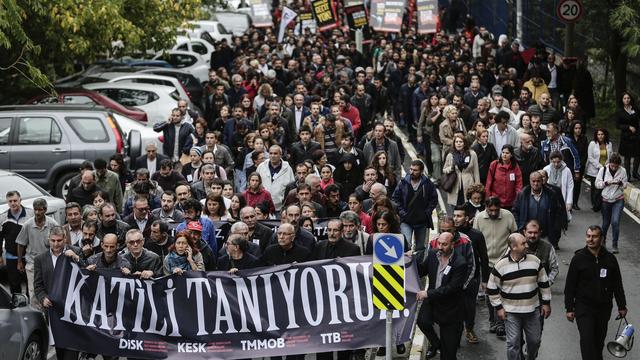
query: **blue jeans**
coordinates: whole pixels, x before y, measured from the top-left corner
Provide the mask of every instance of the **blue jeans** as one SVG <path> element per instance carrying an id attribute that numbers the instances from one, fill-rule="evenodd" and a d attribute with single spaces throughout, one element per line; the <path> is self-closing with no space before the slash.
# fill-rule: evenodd
<path id="1" fill-rule="evenodd" d="M 541 341 L 541 332 L 540 309 L 538 306 L 533 312 L 527 313 L 506 313 L 505 326 L 507 341 L 507 360 L 521 360 L 521 338 L 523 330 L 525 334 L 528 359 L 532 360 L 537 358 L 537 356 Z"/>
<path id="2" fill-rule="evenodd" d="M 612 244 L 613 248 L 618 248 L 619 230 L 619 226 L 620 222 L 621 214 L 624 208 L 624 201 L 625 200 L 621 199 L 611 203 L 604 201 L 602 203 L 601 214 L 602 212 L 602 229 L 604 238 L 606 239 L 607 234 L 609 226 L 612 225 Z"/>
<path id="3" fill-rule="evenodd" d="M 415 233 L 415 244 L 414 251 L 425 249 L 426 242 L 430 240 L 427 238 L 428 234 L 428 228 L 426 224 L 422 225 L 413 225 L 402 222 L 401 225 L 401 232 L 409 243 L 412 243 L 413 236 Z M 410 249 L 405 249 L 406 252 Z"/>

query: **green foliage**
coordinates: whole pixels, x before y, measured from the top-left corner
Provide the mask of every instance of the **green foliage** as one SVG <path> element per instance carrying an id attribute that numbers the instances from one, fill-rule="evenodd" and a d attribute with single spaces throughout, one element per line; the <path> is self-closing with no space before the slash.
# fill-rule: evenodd
<path id="1" fill-rule="evenodd" d="M 0 58 L 0 86 L 12 88 L 25 85 L 24 80 L 42 88 L 50 87 L 49 80 L 72 72 L 76 63 L 89 63 L 102 57 L 143 52 L 154 49 L 162 49 L 171 45 L 174 40 L 176 28 L 186 20 L 200 17 L 201 0 L 0 0 L 0 53 L 7 55 Z M 114 41 L 121 45 L 114 48 Z"/>
<path id="2" fill-rule="evenodd" d="M 613 10 L 609 18 L 611 28 L 621 34 L 621 36 L 625 43 L 622 50 L 631 57 L 635 57 L 640 55 L 640 28 L 638 27 L 640 19 L 640 15 L 637 10 L 640 3 L 639 1 L 621 1 Z"/>

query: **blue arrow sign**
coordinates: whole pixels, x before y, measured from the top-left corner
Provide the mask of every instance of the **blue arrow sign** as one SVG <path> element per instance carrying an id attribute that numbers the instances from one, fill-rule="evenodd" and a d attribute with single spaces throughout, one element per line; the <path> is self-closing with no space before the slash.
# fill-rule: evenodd
<path id="1" fill-rule="evenodd" d="M 379 263 L 389 265 L 404 265 L 403 257 L 404 255 L 404 242 L 401 234 L 375 234 L 374 239 L 374 263 Z"/>

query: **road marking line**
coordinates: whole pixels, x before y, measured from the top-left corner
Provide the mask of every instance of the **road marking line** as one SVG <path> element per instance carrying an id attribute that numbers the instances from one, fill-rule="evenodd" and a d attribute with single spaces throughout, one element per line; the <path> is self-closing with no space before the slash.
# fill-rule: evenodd
<path id="1" fill-rule="evenodd" d="M 637 216 L 631 211 L 625 207 L 624 206 L 623 210 L 629 217 L 637 223 L 640 224 L 640 218 Z M 583 182 L 584 183 L 590 186 L 591 186 L 590 182 L 583 178 L 582 180 Z"/>
<path id="2" fill-rule="evenodd" d="M 402 141 L 405 148 L 406 153 L 413 159 L 419 159 L 416 151 L 413 145 L 409 140 L 407 136 L 401 128 L 395 127 L 395 133 L 399 136 Z M 437 189 L 439 207 L 440 207 L 441 211 L 446 211 L 446 207 L 443 199 L 439 190 Z M 429 175 L 426 167 L 425 168 L 424 173 L 428 178 Z M 404 165 L 402 168 L 403 176 L 404 177 L 405 170 L 404 171 Z M 436 217 L 437 219 L 437 214 Z"/>

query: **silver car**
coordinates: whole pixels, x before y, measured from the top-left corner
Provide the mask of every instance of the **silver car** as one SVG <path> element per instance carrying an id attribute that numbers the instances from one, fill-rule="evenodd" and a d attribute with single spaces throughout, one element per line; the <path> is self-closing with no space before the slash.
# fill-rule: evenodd
<path id="1" fill-rule="evenodd" d="M 49 337 L 48 330 L 44 314 L 28 305 L 28 300 L 26 296 L 22 294 L 14 294 L 11 296 L 4 286 L 0 286 L 0 338 L 3 342 L 0 346 L 0 360 L 14 360 L 18 359 L 27 360 L 44 360 L 47 356 L 49 341 Z"/>
<path id="2" fill-rule="evenodd" d="M 8 206 L 5 195 L 7 191 L 16 190 L 20 193 L 22 205 L 27 208 L 32 208 L 33 201 L 38 198 L 44 198 L 47 202 L 47 215 L 55 219 L 60 224 L 64 224 L 65 220 L 65 201 L 60 198 L 54 197 L 45 190 L 30 180 L 18 174 L 0 169 L 0 188 L 3 192 L 0 195 L 0 214 L 8 210 Z"/>

